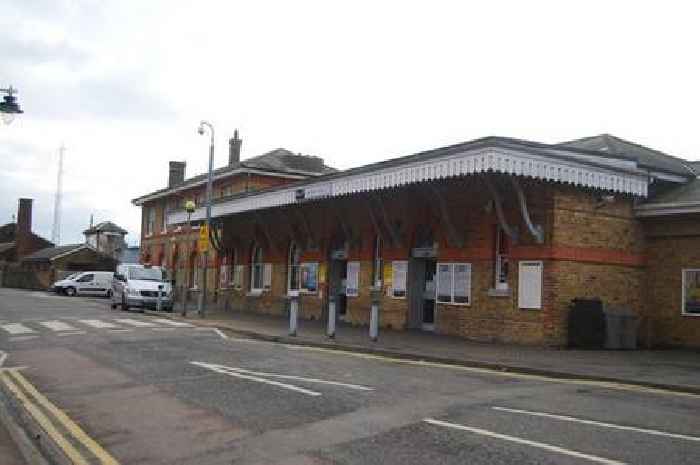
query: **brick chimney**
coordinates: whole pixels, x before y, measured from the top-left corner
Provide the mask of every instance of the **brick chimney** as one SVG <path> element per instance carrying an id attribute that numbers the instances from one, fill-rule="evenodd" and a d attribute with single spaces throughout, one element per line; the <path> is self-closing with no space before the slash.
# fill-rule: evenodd
<path id="1" fill-rule="evenodd" d="M 242 141 L 239 137 L 237 128 L 234 133 L 234 137 L 229 140 L 229 166 L 237 165 L 240 161 Z"/>
<path id="2" fill-rule="evenodd" d="M 170 161 L 169 163 L 169 167 L 168 188 L 176 187 L 184 182 L 185 176 L 186 162 Z"/>
<path id="3" fill-rule="evenodd" d="M 15 234 L 16 254 L 18 259 L 33 252 L 32 247 L 31 233 L 32 227 L 32 209 L 33 199 L 25 198 L 20 198 L 19 201 L 16 228 Z"/>

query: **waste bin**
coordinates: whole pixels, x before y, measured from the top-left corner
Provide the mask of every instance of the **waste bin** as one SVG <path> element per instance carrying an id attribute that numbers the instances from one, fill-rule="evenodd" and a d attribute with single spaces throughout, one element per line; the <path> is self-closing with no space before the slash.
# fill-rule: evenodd
<path id="1" fill-rule="evenodd" d="M 578 298 L 572 300 L 569 313 L 568 322 L 568 337 L 569 347 L 576 348 L 602 348 L 605 343 L 605 335 L 606 327 L 605 316 L 603 310 L 603 302 L 599 299 L 588 299 Z"/>
<path id="2" fill-rule="evenodd" d="M 606 329 L 605 349 L 622 350 L 620 349 L 632 350 L 637 348 L 637 335 L 639 324 L 639 318 L 630 308 L 610 306 L 605 308 Z"/>

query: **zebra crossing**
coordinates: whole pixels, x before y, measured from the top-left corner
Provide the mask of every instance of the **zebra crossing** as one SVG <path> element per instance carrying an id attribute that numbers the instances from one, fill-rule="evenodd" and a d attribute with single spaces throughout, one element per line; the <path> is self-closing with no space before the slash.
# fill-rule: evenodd
<path id="1" fill-rule="evenodd" d="M 0 337 L 4 335 L 19 340 L 49 334 L 61 335 L 78 334 L 85 334 L 87 330 L 104 330 L 113 332 L 128 331 L 135 329 L 153 330 L 194 328 L 193 324 L 162 318 L 145 319 L 127 318 L 114 318 L 112 319 L 73 319 L 31 320 L 16 322 L 0 321 Z"/>

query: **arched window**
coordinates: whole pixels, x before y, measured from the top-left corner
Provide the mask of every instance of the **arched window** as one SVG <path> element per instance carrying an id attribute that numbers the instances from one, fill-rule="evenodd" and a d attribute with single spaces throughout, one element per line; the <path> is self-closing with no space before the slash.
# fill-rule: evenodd
<path id="1" fill-rule="evenodd" d="M 250 287 L 252 291 L 262 291 L 264 286 L 264 274 L 263 251 L 261 246 L 257 245 L 253 247 L 251 259 L 251 285 Z"/>
<path id="2" fill-rule="evenodd" d="M 381 238 L 378 234 L 375 238 L 373 246 L 372 278 L 372 284 L 377 287 L 381 287 L 383 279 L 383 271 L 382 248 L 382 242 Z"/>
<path id="3" fill-rule="evenodd" d="M 287 285 L 288 291 L 300 291 L 301 273 L 301 265 L 300 261 L 301 257 L 301 253 L 299 247 L 292 241 L 289 248 L 288 262 Z"/>

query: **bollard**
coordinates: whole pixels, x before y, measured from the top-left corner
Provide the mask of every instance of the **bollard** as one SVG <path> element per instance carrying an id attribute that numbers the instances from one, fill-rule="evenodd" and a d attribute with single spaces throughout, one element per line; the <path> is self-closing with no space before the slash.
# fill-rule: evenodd
<path id="1" fill-rule="evenodd" d="M 370 291 L 371 299 L 371 303 L 370 324 L 369 333 L 370 339 L 374 342 L 378 341 L 379 323 L 379 305 L 381 297 L 381 289 L 377 287 L 373 286 Z"/>
<path id="2" fill-rule="evenodd" d="M 187 303 L 189 291 L 187 289 L 183 289 L 182 296 L 182 316 L 185 317 L 187 316 Z"/>
<path id="3" fill-rule="evenodd" d="M 327 336 L 334 339 L 336 330 L 336 295 L 332 292 L 329 296 L 328 324 L 327 327 Z"/>
<path id="4" fill-rule="evenodd" d="M 297 336 L 298 312 L 298 304 L 299 296 L 298 291 L 290 291 L 289 294 L 290 301 L 289 326 L 289 336 Z"/>
<path id="5" fill-rule="evenodd" d="M 156 306 L 156 311 L 160 312 L 162 308 L 162 302 L 161 302 L 163 286 L 161 283 L 160 285 L 158 285 L 157 295 Z"/>

